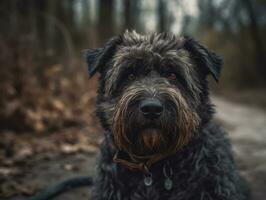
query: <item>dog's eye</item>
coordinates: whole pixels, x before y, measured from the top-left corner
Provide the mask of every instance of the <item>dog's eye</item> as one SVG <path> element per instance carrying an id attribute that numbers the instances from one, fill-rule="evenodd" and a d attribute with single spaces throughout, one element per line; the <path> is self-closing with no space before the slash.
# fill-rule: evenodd
<path id="1" fill-rule="evenodd" d="M 127 78 L 128 78 L 128 80 L 132 81 L 136 79 L 136 78 L 135 74 L 131 73 L 132 74 L 129 74 Z"/>
<path id="2" fill-rule="evenodd" d="M 167 78 L 170 80 L 176 80 L 176 78 L 177 78 L 175 73 L 169 73 L 168 75 L 167 73 Z"/>

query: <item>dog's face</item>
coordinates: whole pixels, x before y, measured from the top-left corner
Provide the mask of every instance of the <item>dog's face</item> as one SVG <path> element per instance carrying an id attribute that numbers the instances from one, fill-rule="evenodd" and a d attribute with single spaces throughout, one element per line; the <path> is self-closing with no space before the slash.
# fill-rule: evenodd
<path id="1" fill-rule="evenodd" d="M 89 67 L 89 71 L 91 76 L 97 71 L 101 73 L 99 93 L 97 104 L 97 113 L 104 127 L 112 132 L 115 144 L 119 149 L 137 157 L 150 157 L 153 159 L 160 159 L 177 151 L 187 144 L 204 121 L 207 121 L 211 111 L 211 107 L 209 106 L 206 76 L 211 73 L 217 81 L 221 67 L 221 60 L 214 54 L 193 40 L 188 38 L 178 38 L 171 34 L 156 34 L 144 36 L 138 34 L 134 32 L 126 32 L 124 35 L 113 38 L 108 42 L 104 48 L 98 49 L 90 49 L 85 51 Z"/>

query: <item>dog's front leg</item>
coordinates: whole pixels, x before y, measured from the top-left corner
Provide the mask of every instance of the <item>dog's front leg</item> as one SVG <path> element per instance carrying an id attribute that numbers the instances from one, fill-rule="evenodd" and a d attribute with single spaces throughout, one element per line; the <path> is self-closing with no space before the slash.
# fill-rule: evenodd
<path id="1" fill-rule="evenodd" d="M 97 165 L 97 175 L 95 181 L 91 199 L 96 200 L 126 200 L 126 199 L 123 194 L 124 194 L 123 190 L 124 186 L 119 179 L 117 175 L 121 173 L 121 169 L 119 172 L 118 165 L 113 160 L 114 154 L 116 149 L 113 148 L 113 146 L 109 140 L 110 138 L 106 137 L 101 145 L 100 154 L 98 158 Z"/>
<path id="2" fill-rule="evenodd" d="M 92 197 L 91 199 L 96 200 L 122 200 L 122 193 L 120 189 L 117 185 L 118 185 L 115 175 L 116 171 L 114 164 L 111 164 L 101 163 L 98 170 L 98 174 L 96 178 L 95 184 L 93 192 Z"/>
<path id="3" fill-rule="evenodd" d="M 194 200 L 250 200 L 250 195 L 249 190 L 245 182 L 240 178 L 242 177 L 237 176 L 235 172 L 229 172 L 226 174 L 213 174 L 209 173 L 209 177 L 201 177 L 202 180 L 197 183 L 196 180 L 191 181 L 191 183 L 187 183 L 187 186 L 185 190 L 179 190 L 173 194 L 169 200 L 177 200 L 181 199 Z"/>

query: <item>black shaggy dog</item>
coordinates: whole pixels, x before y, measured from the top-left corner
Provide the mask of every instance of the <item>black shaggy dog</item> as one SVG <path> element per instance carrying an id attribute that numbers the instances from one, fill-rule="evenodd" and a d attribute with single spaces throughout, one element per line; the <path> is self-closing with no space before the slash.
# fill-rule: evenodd
<path id="1" fill-rule="evenodd" d="M 93 200 L 169 200 L 244 200 L 249 199 L 249 192 L 235 166 L 227 134 L 212 120 L 214 111 L 209 99 L 207 75 L 211 74 L 217 82 L 222 66 L 222 60 L 215 54 L 192 39 L 185 37 L 177 37 L 172 34 L 165 33 L 161 34 L 141 35 L 133 31 L 110 39 L 103 48 L 85 50 L 90 76 L 93 76 L 96 72 L 100 72 L 100 85 L 98 90 L 97 113 L 101 123 L 105 130 L 104 138 L 98 163 L 98 174 L 94 185 Z"/>

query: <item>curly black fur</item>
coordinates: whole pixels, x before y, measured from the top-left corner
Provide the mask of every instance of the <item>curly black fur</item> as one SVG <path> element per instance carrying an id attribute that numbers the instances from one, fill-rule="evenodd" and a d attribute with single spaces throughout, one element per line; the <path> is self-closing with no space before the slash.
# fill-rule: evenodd
<path id="1" fill-rule="evenodd" d="M 172 156 L 158 162 L 151 167 L 150 172 L 153 174 L 154 184 L 149 187 L 145 186 L 143 180 L 143 173 L 139 171 L 131 171 L 113 162 L 113 157 L 116 151 L 109 133 L 105 133 L 105 139 L 101 148 L 101 154 L 98 163 L 98 178 L 95 184 L 94 199 L 135 200 L 142 200 L 146 199 L 153 200 L 163 200 L 167 199 L 172 200 L 181 199 L 187 200 L 245 200 L 249 199 L 249 190 L 236 168 L 233 159 L 230 144 L 226 132 L 211 120 L 200 132 L 184 149 Z M 164 178 L 162 170 L 163 165 L 167 160 L 170 164 L 174 173 L 173 178 L 174 186 L 171 191 L 167 191 L 164 187 Z"/>
<path id="2" fill-rule="evenodd" d="M 100 84 L 98 92 L 97 109 L 98 116 L 102 124 L 106 131 L 104 135 L 104 140 L 102 144 L 97 166 L 98 172 L 92 199 L 97 200 L 143 200 L 147 199 L 158 200 L 172 200 L 176 199 L 189 200 L 247 200 L 250 198 L 249 193 L 249 189 L 236 168 L 232 155 L 231 147 L 226 132 L 215 123 L 212 119 L 214 111 L 209 99 L 207 75 L 210 74 L 218 81 L 222 65 L 222 60 L 215 54 L 204 47 L 194 40 L 186 37 L 182 38 L 178 38 L 171 34 L 156 34 L 145 36 L 140 35 L 134 32 L 127 32 L 123 35 L 112 38 L 103 49 L 105 51 L 97 50 L 89 50 L 87 55 L 89 67 L 89 72 L 91 76 L 97 71 L 101 73 L 100 80 Z M 178 150 L 173 154 L 163 158 L 155 163 L 148 169 L 152 175 L 153 183 L 150 187 L 144 184 L 145 171 L 137 170 L 131 170 L 121 164 L 114 161 L 115 154 L 121 149 L 118 148 L 114 139 L 114 133 L 112 129 L 112 113 L 121 96 L 126 89 L 136 83 L 134 82 L 131 85 L 123 80 L 126 75 L 124 72 L 128 66 L 139 65 L 148 66 L 154 70 L 151 66 L 155 66 L 159 59 L 172 50 L 181 50 L 189 54 L 188 58 L 185 54 L 179 57 L 185 66 L 183 70 L 187 70 L 180 79 L 181 81 L 175 85 L 181 92 L 191 109 L 196 112 L 199 119 L 199 123 L 195 132 L 190 140 L 182 149 Z M 165 189 L 164 182 L 166 177 L 163 173 L 163 168 L 166 162 L 174 172 L 171 178 L 173 182 L 173 188 L 169 190 Z M 146 84 L 140 79 L 135 82 L 141 84 Z M 140 74 L 145 74 L 144 68 L 142 68 Z M 134 73 L 138 73 L 135 69 Z M 178 55 L 173 54 L 174 57 Z"/>

